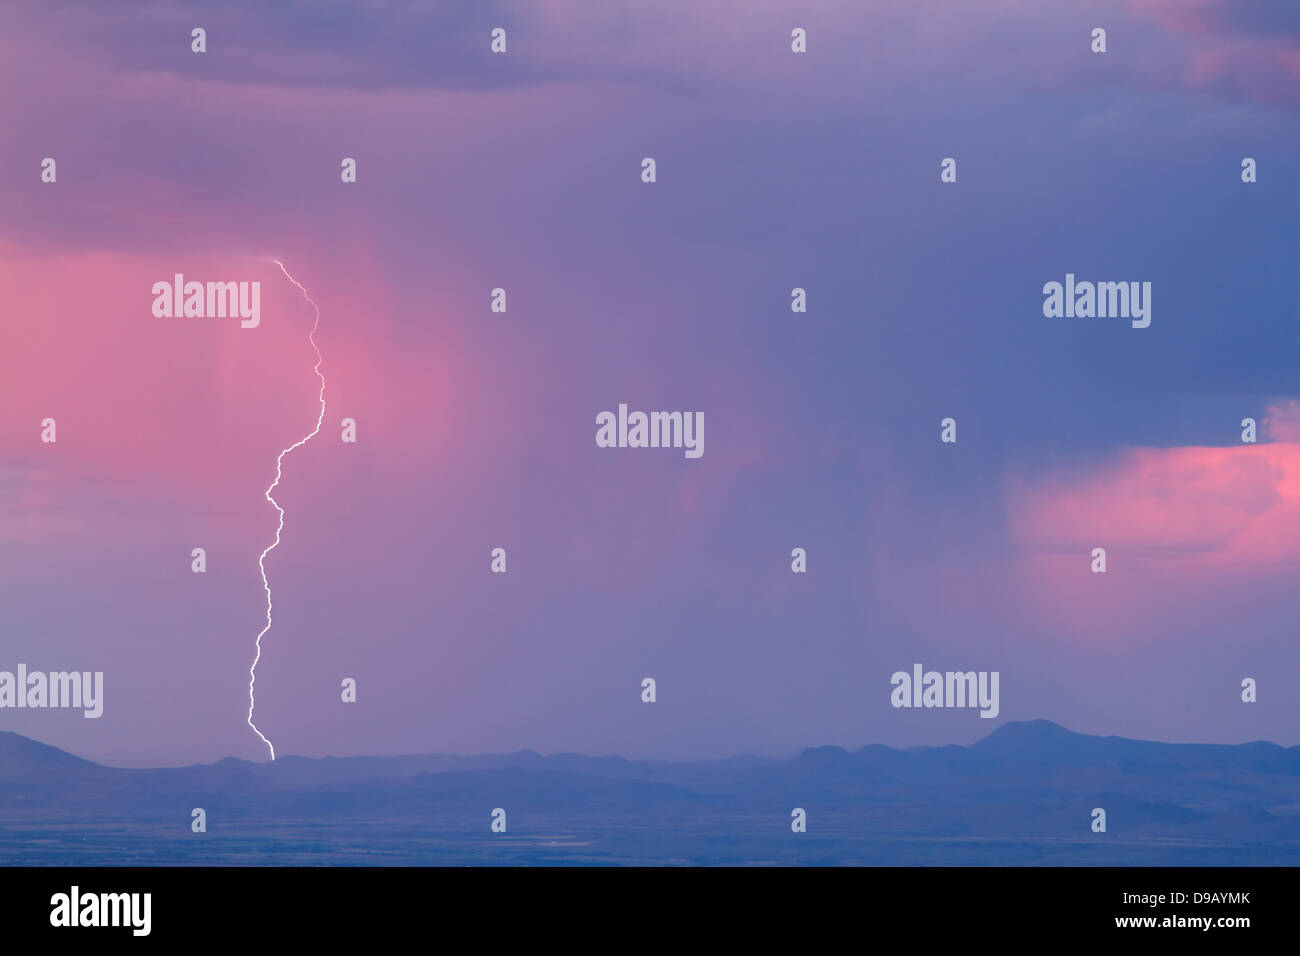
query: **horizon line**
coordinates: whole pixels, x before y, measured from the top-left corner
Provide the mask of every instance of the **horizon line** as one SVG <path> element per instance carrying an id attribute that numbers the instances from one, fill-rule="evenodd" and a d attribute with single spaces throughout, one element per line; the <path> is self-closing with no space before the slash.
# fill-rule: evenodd
<path id="1" fill-rule="evenodd" d="M 1009 727 L 1046 724 L 1071 736 L 1154 744 L 1164 746 L 1239 747 L 1263 744 L 1285 750 L 1300 746 L 1280 744 L 1274 741 L 1258 739 L 1233 743 L 1215 743 L 1200 741 L 1179 742 L 1087 733 L 1073 730 L 1046 717 L 1002 722 L 984 736 L 969 744 L 910 745 L 902 747 L 876 742 L 866 743 L 852 749 L 833 744 L 807 745 L 780 755 L 766 755 L 750 752 L 744 752 L 718 757 L 683 759 L 647 757 L 629 757 L 619 753 L 589 754 L 573 751 L 557 751 L 545 753 L 526 747 L 511 751 L 470 753 L 459 753 L 435 751 L 380 754 L 333 754 L 315 757 L 298 754 L 282 754 L 273 760 L 255 761 L 230 755 L 212 761 L 176 765 L 125 767 L 102 763 L 14 730 L 0 730 L 0 737 L 10 735 L 100 768 L 118 770 L 172 770 L 214 766 L 231 761 L 255 767 L 268 767 L 292 758 L 310 761 L 401 758 L 406 757 L 442 757 L 468 759 L 494 757 L 511 757 L 523 754 L 546 758 L 570 756 L 597 759 L 615 758 L 630 763 L 703 764 L 748 758 L 778 762 L 788 762 L 812 751 L 835 750 L 850 754 L 872 747 L 881 747 L 901 753 L 911 753 L 955 747 L 967 749 L 987 741 Z"/>

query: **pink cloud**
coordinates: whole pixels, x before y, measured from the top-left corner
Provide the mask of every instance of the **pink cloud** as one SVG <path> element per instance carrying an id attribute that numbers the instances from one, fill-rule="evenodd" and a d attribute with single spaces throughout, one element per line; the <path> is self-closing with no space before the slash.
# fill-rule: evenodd
<path id="1" fill-rule="evenodd" d="M 1258 17 L 1265 11 L 1263 2 L 1253 9 L 1248 5 L 1226 3 L 1221 0 L 1133 0 L 1132 10 L 1173 35 L 1185 38 L 1187 45 L 1179 50 L 1181 65 L 1171 62 L 1165 67 L 1180 85 L 1196 90 L 1216 89 L 1245 100 L 1266 103 L 1300 103 L 1300 93 L 1294 81 L 1300 77 L 1300 35 L 1288 35 L 1285 30 L 1269 29 Z"/>
<path id="2" fill-rule="evenodd" d="M 1011 477 L 1005 486 L 1010 536 L 1016 552 L 1005 574 L 1005 585 L 1045 630 L 1090 641 L 1143 642 L 1154 632 L 1167 636 L 1195 625 L 1202 613 L 1223 613 L 1225 594 L 1274 582 L 1293 582 L 1300 571 L 1300 443 L 1277 442 L 1257 445 L 1131 449 L 1103 469 L 1083 474 Z M 1108 566 L 1105 575 L 1091 572 L 1091 554 L 1094 547 L 1106 548 Z M 1294 403 L 1287 403 L 1273 419 L 1284 432 L 1293 425 Z"/>
<path id="3" fill-rule="evenodd" d="M 1262 430 L 1265 436 L 1276 442 L 1300 442 L 1300 402 L 1293 399 L 1271 405 L 1267 409 L 1262 424 Z"/>
<path id="4" fill-rule="evenodd" d="M 1139 550 L 1232 551 L 1254 526 L 1273 522 L 1300 509 L 1300 446 L 1266 445 L 1220 448 L 1202 447 L 1130 450 L 1104 473 L 1080 478 L 1069 476 L 1030 481 L 1012 479 L 1009 497 L 1015 540 L 1031 550 L 1070 550 L 1105 543 L 1112 547 Z M 1295 542 L 1295 554 L 1300 556 L 1300 538 Z"/>

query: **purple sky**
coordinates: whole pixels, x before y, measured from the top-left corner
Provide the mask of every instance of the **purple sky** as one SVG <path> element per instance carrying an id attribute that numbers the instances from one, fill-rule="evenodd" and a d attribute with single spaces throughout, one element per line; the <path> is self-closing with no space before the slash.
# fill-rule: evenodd
<path id="1" fill-rule="evenodd" d="M 265 610 L 256 557 L 274 537 L 275 511 L 262 499 L 278 453 L 315 423 L 309 308 L 269 260 L 279 256 L 319 303 L 328 406 L 322 435 L 285 459 L 283 543 L 267 560 L 276 610 L 257 675 L 257 722 L 283 755 L 534 749 L 684 758 L 838 745 L 972 742 L 1006 720 L 1046 717 L 1081 731 L 1170 740 L 1300 742 L 1300 315 L 1293 276 L 1300 248 L 1300 15 L 1263 2 L 951 2 L 400 4 L 152 3 L 127 17 L 98 2 L 18 2 L 0 40 L 0 597 L 0 668 L 104 670 L 105 713 L 0 710 L 0 725 L 104 762 L 141 766 L 266 755 L 245 723 L 248 668 Z M 890 675 L 919 661 L 932 669 L 1000 671 L 1002 714 L 890 708 Z M 262 324 L 152 317 L 150 286 L 178 272 L 195 279 L 262 281 Z M 1153 324 L 1044 318 L 1041 287 L 1065 277 L 1152 282 Z M 595 447 L 595 415 L 618 407 L 703 411 L 706 454 Z M 1260 444 L 1239 443 L 1245 416 L 1260 420 Z M 1089 573 L 1092 547 L 1108 547 L 1108 574 Z M 958 419 L 957 445 L 939 443 L 939 419 Z M 507 548 L 508 573 L 489 573 L 491 548 Z M 940 183 L 940 159 L 958 159 L 958 183 Z M 339 182 L 342 157 L 358 159 L 358 183 Z M 38 441 L 43 417 L 58 419 L 58 443 Z M 208 573 L 190 573 L 191 548 L 207 548 Z M 794 546 L 808 549 L 808 574 L 790 573 Z M 790 312 L 792 287 L 808 289 L 808 313 Z M 358 680 L 358 703 L 339 701 L 341 678 Z M 190 53 L 192 27 L 207 29 L 208 53 Z M 508 53 L 488 52 L 495 26 L 508 30 Z M 808 54 L 789 51 L 794 26 L 808 30 Z M 1088 51 L 1095 26 L 1108 29 L 1108 53 Z M 1245 676 L 1259 680 L 1259 703 L 1240 702 Z M 339 441 L 341 418 L 357 419 L 357 444 Z M 1240 182 L 1244 156 L 1258 160 L 1259 182 Z M 496 286 L 508 289 L 508 313 L 488 310 Z M 659 682 L 654 706 L 639 700 L 644 676 Z M 639 181 L 644 156 L 657 159 L 658 182 Z M 39 180 L 45 156 L 57 158 L 58 183 Z"/>

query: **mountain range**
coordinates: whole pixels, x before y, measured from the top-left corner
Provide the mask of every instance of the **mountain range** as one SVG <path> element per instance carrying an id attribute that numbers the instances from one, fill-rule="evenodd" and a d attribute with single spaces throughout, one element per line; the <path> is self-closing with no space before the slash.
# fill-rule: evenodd
<path id="1" fill-rule="evenodd" d="M 230 758 L 215 763 L 167 769 L 124 769 L 101 766 L 14 733 L 0 731 L 0 862 L 11 865 L 218 864 L 598 865 L 917 865 L 1300 865 L 1300 748 L 1259 742 L 1236 745 L 1173 744 L 1077 734 L 1046 720 L 1007 723 L 974 745 L 897 750 L 885 746 L 809 748 L 789 759 L 747 756 L 690 763 L 537 753 L 306 758 L 287 755 L 263 765 Z M 805 809 L 807 832 L 791 831 L 793 809 Z M 491 832 L 492 812 L 506 811 L 506 833 Z M 203 808 L 207 832 L 191 830 L 194 809 Z M 1106 812 L 1106 832 L 1092 831 L 1095 807 Z"/>

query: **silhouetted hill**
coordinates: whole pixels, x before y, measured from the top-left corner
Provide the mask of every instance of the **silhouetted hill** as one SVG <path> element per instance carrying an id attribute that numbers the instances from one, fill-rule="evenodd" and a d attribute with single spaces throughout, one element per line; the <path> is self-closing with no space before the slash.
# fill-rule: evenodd
<path id="1" fill-rule="evenodd" d="M 34 772 L 74 772 L 80 770 L 94 770 L 97 765 L 56 748 L 28 738 L 11 731 L 0 731 L 0 780 L 18 779 L 28 776 Z"/>
<path id="2" fill-rule="evenodd" d="M 812 747 L 785 761 L 754 756 L 686 763 L 523 751 L 502 755 L 424 755 L 312 758 L 286 756 L 265 765 L 230 758 L 207 765 L 143 770 L 103 767 L 16 734 L 0 732 L 0 858 L 29 863 L 208 862 L 390 862 L 413 863 L 537 862 L 1098 863 L 1300 863 L 1300 749 L 1258 742 L 1240 745 L 1171 744 L 1077 734 L 1047 720 L 1005 724 L 968 748 Z M 488 816 L 495 806 L 508 809 L 509 834 L 491 834 Z M 808 833 L 792 835 L 788 821 L 794 806 L 808 811 Z M 190 810 L 205 808 L 209 832 L 190 833 Z M 1106 809 L 1107 832 L 1091 832 L 1092 809 Z"/>

